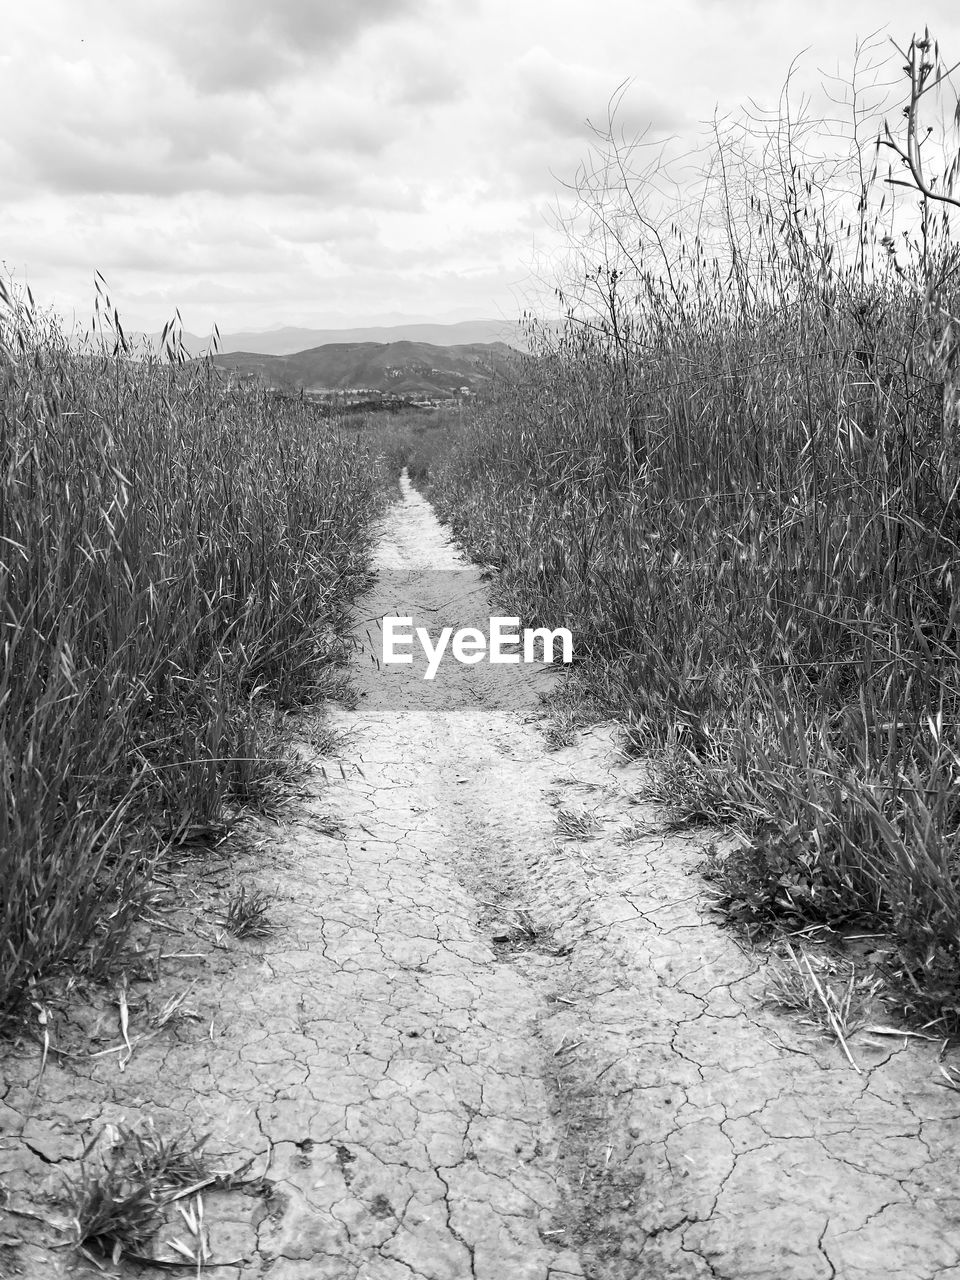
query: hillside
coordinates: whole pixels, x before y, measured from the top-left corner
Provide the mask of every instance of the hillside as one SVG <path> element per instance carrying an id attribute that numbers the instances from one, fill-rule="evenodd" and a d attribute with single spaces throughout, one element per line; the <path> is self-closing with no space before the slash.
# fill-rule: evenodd
<path id="1" fill-rule="evenodd" d="M 216 363 L 245 377 L 259 376 L 269 386 L 286 392 L 368 389 L 399 395 L 450 396 L 465 387 L 474 394 L 489 380 L 496 368 L 504 366 L 516 353 L 504 343 L 475 343 L 443 347 L 423 342 L 401 341 L 388 343 L 361 342 L 327 344 L 289 355 L 274 356 L 247 352 L 225 353 L 215 357 Z"/>
<path id="2" fill-rule="evenodd" d="M 318 329 L 288 326 L 272 330 L 221 334 L 220 353 L 258 353 L 270 355 L 289 355 L 329 344 L 390 343 L 406 341 L 444 346 L 504 342 L 512 346 L 522 345 L 523 338 L 518 323 L 497 319 L 479 319 L 450 323 L 409 323 L 390 326 L 379 325 L 339 329 L 332 328 Z M 210 347 L 211 338 L 184 331 L 182 336 L 185 349 L 192 355 L 200 355 Z M 145 340 L 155 348 L 159 348 L 160 333 L 134 335 L 135 340 Z"/>

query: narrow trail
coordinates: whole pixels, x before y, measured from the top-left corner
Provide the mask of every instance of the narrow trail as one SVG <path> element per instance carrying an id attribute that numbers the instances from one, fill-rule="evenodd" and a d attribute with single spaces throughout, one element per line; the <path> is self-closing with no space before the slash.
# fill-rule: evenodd
<path id="1" fill-rule="evenodd" d="M 423 665 L 379 667 L 379 619 L 397 613 L 429 628 L 487 626 L 491 608 L 482 578 L 451 546 L 427 502 L 404 481 L 404 497 L 383 523 L 374 590 L 360 603 L 354 673 L 359 705 L 333 715 L 345 738 L 340 765 L 328 760 L 278 835 L 267 828 L 251 866 L 277 893 L 274 936 L 234 947 L 198 929 L 168 951 L 183 954 L 130 1017 L 193 981 L 189 1014 L 138 1045 L 120 1073 L 116 1055 L 51 1059 L 38 1089 L 36 1051 L 10 1056 L 0 1110 L 0 1275 L 96 1275 L 43 1235 L 44 1200 L 99 1126 L 145 1115 L 212 1134 L 209 1149 L 254 1159 L 269 1193 L 215 1192 L 204 1199 L 211 1254 L 213 1280 L 697 1280 L 868 1280 L 960 1277 L 960 1095 L 941 1084 L 935 1042 L 861 1033 L 849 1039 L 859 1073 L 835 1043 L 765 1006 L 765 964 L 714 923 L 696 867 L 702 839 L 667 833 L 657 808 L 642 801 L 643 765 L 619 757 L 612 728 L 600 726 L 563 751 L 547 752 L 537 721 L 553 675 L 543 667 L 442 664 L 434 682 L 421 679 Z"/>

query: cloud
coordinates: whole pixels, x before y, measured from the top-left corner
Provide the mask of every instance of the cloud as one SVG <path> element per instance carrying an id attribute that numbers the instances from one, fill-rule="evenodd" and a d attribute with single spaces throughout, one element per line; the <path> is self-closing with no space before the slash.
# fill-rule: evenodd
<path id="1" fill-rule="evenodd" d="M 588 11 L 579 0 L 473 0 L 468 5 L 415 0 L 148 0 L 32 0 L 8 8 L 0 57 L 0 162 L 5 198 L 0 210 L 0 251 L 12 266 L 27 265 L 34 291 L 87 309 L 93 270 L 104 270 L 128 324 L 157 329 L 178 301 L 196 311 L 192 328 L 216 319 L 226 329 L 384 314 L 509 309 L 510 290 L 532 260 L 547 261 L 559 243 L 549 212 L 598 141 L 589 124 L 605 129 L 611 97 L 627 79 L 615 122 L 628 139 L 647 132 L 637 165 L 675 133 L 681 155 L 700 132 L 696 121 L 735 110 L 749 99 L 775 102 L 792 54 L 810 44 L 796 82 L 807 93 L 819 67 L 850 58 L 854 35 L 892 19 L 899 39 L 902 0 L 851 0 L 841 13 L 820 0 L 803 9 L 770 0 L 758 21 L 756 0 L 677 0 L 667 7 L 649 0 L 596 0 Z M 931 0 L 944 49 L 960 57 L 960 27 L 946 0 Z"/>
<path id="2" fill-rule="evenodd" d="M 46 189 L 73 194 L 139 194 L 166 197 L 190 192 L 240 195 L 259 192 L 281 195 L 294 193 L 339 200 L 355 195 L 360 177 L 354 162 L 321 149 L 301 153 L 264 147 L 253 152 L 244 144 L 225 152 L 213 149 L 190 156 L 179 155 L 175 140 L 147 135 L 112 143 L 104 138 L 65 131 L 61 136 L 42 135 L 20 160 L 21 170 Z"/>
<path id="3" fill-rule="evenodd" d="M 632 133 L 647 129 L 660 133 L 675 127 L 682 117 L 676 108 L 668 108 L 657 93 L 640 82 L 623 77 L 618 80 L 615 72 L 563 61 L 542 46 L 535 46 L 523 54 L 514 64 L 520 98 L 529 119 L 547 133 L 562 139 L 584 140 L 592 134 L 591 126 L 604 128 L 614 103 L 619 101 L 617 116 L 621 126 Z"/>
<path id="4" fill-rule="evenodd" d="M 417 107 L 431 107 L 453 103 L 465 96 L 465 86 L 462 78 L 453 68 L 430 65 L 412 66 L 408 65 L 397 78 L 387 94 L 388 100 L 398 105 Z"/>
<path id="5" fill-rule="evenodd" d="M 428 108 L 450 105 L 465 99 L 469 79 L 456 48 L 444 40 L 440 31 L 432 30 L 430 32 L 400 33 L 391 41 L 391 56 L 380 81 L 380 91 L 383 101 L 392 105 Z"/>
<path id="6" fill-rule="evenodd" d="M 509 137 L 509 144 L 499 151 L 489 144 L 477 150 L 477 173 L 495 188 L 510 196 L 535 201 L 542 210 L 564 196 L 565 187 L 574 182 L 581 165 L 590 162 L 591 151 L 599 144 L 598 136 L 612 127 L 617 137 L 658 144 L 685 126 L 685 107 L 681 104 L 669 105 L 661 93 L 642 80 L 621 78 L 614 61 L 593 67 L 563 57 L 539 44 L 529 48 L 506 68 L 503 97 L 496 107 L 490 127 L 500 137 Z"/>
<path id="7" fill-rule="evenodd" d="M 399 109 L 388 111 L 373 97 L 353 94 L 345 86 L 326 82 L 305 89 L 279 88 L 269 101 L 251 96 L 202 100 L 194 94 L 173 92 L 169 79 L 158 67 L 143 68 L 138 76 L 122 66 L 115 69 L 112 95 L 104 100 L 90 68 L 54 66 L 45 100 L 14 105 L 15 91 L 0 89 L 0 106 L 9 122 L 4 146 L 13 154 L 5 172 L 25 190 L 40 188 L 61 193 L 140 193 L 161 196 L 196 191 L 240 193 L 261 191 L 284 195 L 301 193 L 336 200 L 348 199 L 364 186 L 372 164 L 408 128 L 405 113 Z M 389 205 L 398 184 L 391 175 L 382 185 Z"/>
<path id="8" fill-rule="evenodd" d="M 267 5 L 248 0 L 173 1 L 162 10 L 131 2 L 111 29 L 106 22 L 118 12 L 96 0 L 81 12 L 64 9 L 50 41 L 42 41 L 23 13 L 13 23 L 8 54 L 0 56 L 0 112 L 5 122 L 3 146 L 11 153 L 5 173 L 8 197 L 39 188 L 71 195 L 90 192 L 174 195 L 187 191 L 304 193 L 330 200 L 348 200 L 372 163 L 409 127 L 414 106 L 451 100 L 457 93 L 456 75 L 396 25 L 428 10 L 432 0 L 292 0 Z M 401 57 L 390 50 L 396 39 Z"/>
<path id="9" fill-rule="evenodd" d="M 150 6 L 148 20 L 137 23 L 140 36 L 163 48 L 190 85 L 203 94 L 260 91 L 292 77 L 305 75 L 330 64 L 372 29 L 412 17 L 423 5 L 421 0 L 270 0 L 206 0 L 200 5 L 194 0 L 170 0 L 162 9 Z"/>

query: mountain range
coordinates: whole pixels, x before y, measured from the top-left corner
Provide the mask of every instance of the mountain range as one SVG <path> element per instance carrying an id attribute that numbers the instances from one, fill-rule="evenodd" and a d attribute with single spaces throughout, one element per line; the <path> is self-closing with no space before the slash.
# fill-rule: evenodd
<path id="1" fill-rule="evenodd" d="M 329 343 L 288 354 L 274 355 L 244 351 L 223 352 L 213 357 L 216 364 L 245 378 L 260 378 L 266 385 L 285 392 L 373 390 L 398 396 L 426 396 L 449 397 L 465 390 L 474 395 L 493 375 L 516 357 L 516 351 L 502 342 L 439 345 L 421 341 L 400 340 L 386 343 L 367 341 Z"/>
<path id="2" fill-rule="evenodd" d="M 219 350 L 221 354 L 240 352 L 278 356 L 295 354 L 330 344 L 391 343 L 402 341 L 431 344 L 444 347 L 502 342 L 518 348 L 524 345 L 520 324 L 496 319 L 477 319 L 452 323 L 410 323 L 388 326 L 367 326 L 343 329 L 316 329 L 289 326 L 258 332 L 240 332 L 220 335 Z M 209 349 L 212 339 L 187 332 L 182 334 L 184 347 L 190 355 L 200 355 Z M 155 348 L 159 347 L 160 333 L 133 335 L 135 340 L 144 339 Z"/>

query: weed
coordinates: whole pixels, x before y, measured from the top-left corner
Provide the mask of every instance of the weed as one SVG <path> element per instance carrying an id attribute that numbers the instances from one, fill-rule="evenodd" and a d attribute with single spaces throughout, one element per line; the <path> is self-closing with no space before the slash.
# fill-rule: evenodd
<path id="1" fill-rule="evenodd" d="M 584 808 L 575 809 L 559 806 L 557 810 L 556 821 L 557 829 L 565 839 L 576 840 L 585 840 L 590 838 L 600 830 L 602 825 L 595 812 Z"/>
<path id="2" fill-rule="evenodd" d="M 107 1257 L 116 1265 L 124 1255 L 143 1256 L 164 1221 L 164 1207 L 184 1188 L 215 1181 L 201 1152 L 206 1138 L 195 1141 L 185 1135 L 164 1138 L 149 1121 L 140 1131 L 118 1127 L 104 1143 L 104 1131 L 84 1152 L 78 1179 L 68 1181 L 77 1245 Z"/>
<path id="3" fill-rule="evenodd" d="M 74 1211 L 77 1245 L 88 1247 L 109 1258 L 116 1264 L 124 1253 L 143 1252 L 163 1223 L 163 1210 L 154 1197 L 154 1189 L 147 1185 L 133 1183 L 120 1169 L 110 1168 L 94 1175 L 84 1170 L 74 1189 L 75 1200 Z"/>
<path id="4" fill-rule="evenodd" d="M 789 962 L 772 962 L 767 968 L 767 1003 L 800 1014 L 804 1024 L 830 1034 L 851 1035 L 863 1025 L 872 999 L 877 995 L 881 980 L 874 976 L 859 972 L 854 963 L 826 955 L 814 958 L 806 951 L 799 956 L 789 947 Z"/>
<path id="5" fill-rule="evenodd" d="M 615 838 L 615 842 L 619 845 L 628 846 L 649 838 L 653 829 L 649 821 L 645 821 L 632 817 L 617 830 Z"/>
<path id="6" fill-rule="evenodd" d="M 119 1134 L 124 1154 L 124 1162 L 131 1178 L 148 1185 L 159 1184 L 169 1189 L 194 1185 L 207 1177 L 210 1171 L 203 1149 L 209 1139 L 209 1133 L 195 1140 L 184 1134 L 165 1136 L 158 1131 L 154 1123 L 148 1120 L 138 1131 L 120 1126 Z"/>
<path id="7" fill-rule="evenodd" d="M 578 727 L 574 718 L 570 714 L 555 713 L 549 720 L 543 730 L 544 739 L 548 749 L 555 751 L 571 746 L 575 741 Z"/>
<path id="8" fill-rule="evenodd" d="M 271 923 L 268 917 L 269 908 L 275 898 L 258 889 L 248 893 L 245 886 L 241 884 L 228 901 L 223 920 L 224 926 L 237 937 L 243 939 L 268 937 L 275 931 L 275 925 Z"/>
<path id="9" fill-rule="evenodd" d="M 551 928 L 537 923 L 527 908 L 512 908 L 508 913 L 500 913 L 511 923 L 493 936 L 494 945 L 522 950 L 537 946 L 543 948 L 547 946 L 552 938 L 554 932 Z"/>
<path id="10" fill-rule="evenodd" d="M 785 947 L 791 961 L 790 965 L 773 964 L 768 970 L 768 1001 L 780 1007 L 799 1013 L 804 1024 L 835 1037 L 851 1066 L 861 1073 L 847 1042 L 848 1037 L 863 1026 L 866 1014 L 884 982 L 881 977 L 858 974 L 855 964 L 823 954 L 815 960 L 805 950 L 798 955 L 787 941 Z"/>
<path id="11" fill-rule="evenodd" d="M 598 722 L 609 709 L 603 707 L 592 690 L 582 678 L 572 675 L 561 683 L 555 691 L 542 696 L 541 700 L 548 711 L 549 718 L 543 732 L 548 749 L 558 750 L 573 744 L 578 731 Z"/>

